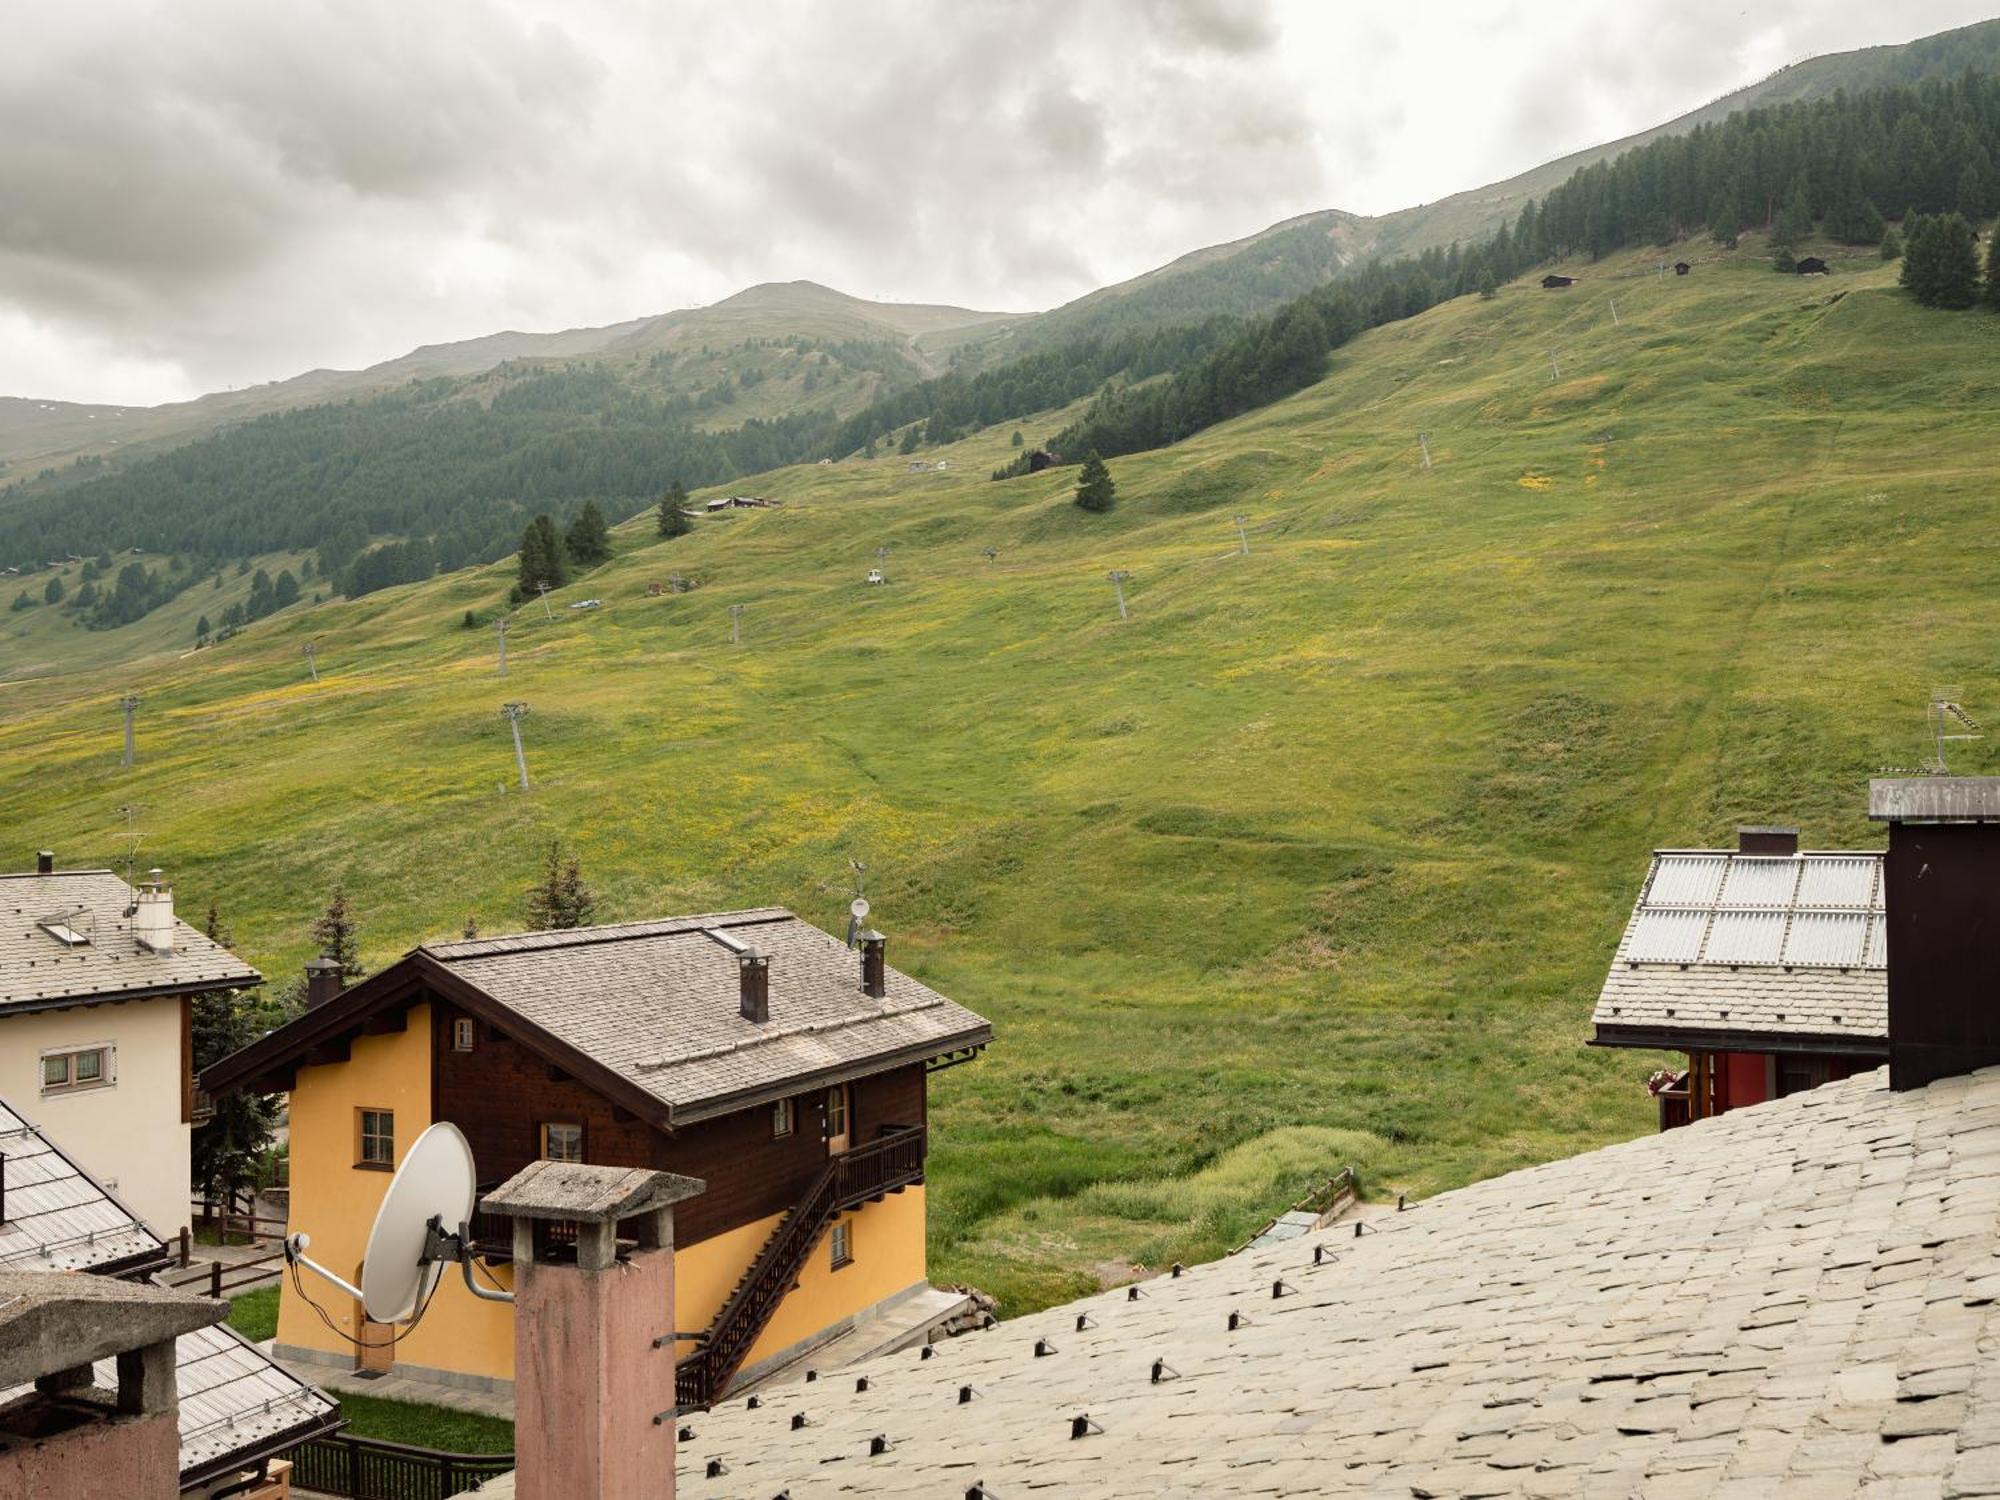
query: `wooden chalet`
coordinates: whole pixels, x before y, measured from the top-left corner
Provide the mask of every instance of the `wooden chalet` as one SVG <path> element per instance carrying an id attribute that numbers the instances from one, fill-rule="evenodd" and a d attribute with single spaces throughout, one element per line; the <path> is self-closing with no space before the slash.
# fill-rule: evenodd
<path id="1" fill-rule="evenodd" d="M 1556 273 L 1549 273 L 1542 278 L 1541 285 L 1543 289 L 1551 290 L 1568 288 L 1577 284 L 1578 278 L 1572 276 Z"/>
<path id="2" fill-rule="evenodd" d="M 1794 829 L 1744 828 L 1736 850 L 1663 850 L 1656 852 L 1593 1014 L 1595 1045 L 1685 1052 L 1687 1068 L 1656 1074 L 1649 1086 L 1658 1100 L 1662 1130 L 1787 1095 L 1873 1068 L 1889 1057 L 1883 855 L 1869 851 L 1799 852 Z"/>
<path id="3" fill-rule="evenodd" d="M 1810 275 L 1824 275 L 1829 273 L 1829 265 L 1823 258 L 1810 256 L 1799 259 L 1795 265 L 1796 274 L 1803 276 Z"/>
<path id="4" fill-rule="evenodd" d="M 203 1073 L 207 1089 L 290 1093 L 292 1223 L 313 1236 L 314 1255 L 343 1272 L 357 1268 L 388 1175 L 424 1127 L 448 1119 L 469 1138 L 484 1188 L 541 1159 L 672 1171 L 707 1184 L 676 1211 L 675 1305 L 668 1326 L 698 1336 L 681 1346 L 680 1403 L 693 1408 L 912 1297 L 926 1293 L 924 1181 L 927 1075 L 977 1055 L 992 1038 L 988 1022 L 886 965 L 884 938 L 864 932 L 858 951 L 778 908 L 426 945 Z M 460 1385 L 496 1386 L 512 1379 L 512 1308 L 475 1299 L 447 1280 L 422 1322 L 389 1346 L 356 1350 L 350 1340 L 367 1336 L 359 1307 L 341 1307 L 330 1330 L 291 1285 L 282 1300 L 277 1347 L 287 1357 L 387 1367 Z M 511 1243 L 478 1224 L 486 1275 L 507 1286 Z"/>
<path id="5" fill-rule="evenodd" d="M 1675 263 L 1673 268 L 1676 276 L 1686 276 L 1690 274 L 1692 268 L 1689 262 L 1683 260 Z"/>

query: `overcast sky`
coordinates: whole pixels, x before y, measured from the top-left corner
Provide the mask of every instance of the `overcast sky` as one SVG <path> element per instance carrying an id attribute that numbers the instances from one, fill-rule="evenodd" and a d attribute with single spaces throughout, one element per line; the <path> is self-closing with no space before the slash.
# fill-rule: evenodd
<path id="1" fill-rule="evenodd" d="M 7 0 L 0 56 L 0 394 L 140 403 L 392 357 L 416 345 L 499 331 L 600 324 L 712 301 L 757 281 L 809 278 L 870 298 L 1038 309 L 1300 212 L 1333 206 L 1373 214 L 1429 200 L 1652 125 L 1806 55 L 1915 37 L 1994 14 L 1997 0 L 1670 0 L 1656 4 L 1299 0 L 709 0 L 703 4 L 516 0 Z"/>

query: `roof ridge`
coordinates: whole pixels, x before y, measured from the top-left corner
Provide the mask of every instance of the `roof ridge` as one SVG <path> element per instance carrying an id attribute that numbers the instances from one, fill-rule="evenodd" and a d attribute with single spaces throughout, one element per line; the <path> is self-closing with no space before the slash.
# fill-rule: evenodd
<path id="1" fill-rule="evenodd" d="M 560 929 L 536 929 L 523 932 L 422 944 L 412 950 L 445 961 L 523 951 L 540 951 L 597 945 L 645 937 L 676 935 L 718 925 L 744 926 L 799 919 L 788 908 L 771 906 Z"/>
<path id="2" fill-rule="evenodd" d="M 108 875 L 119 878 L 116 871 L 109 868 L 87 867 L 89 868 L 62 869 L 49 872 L 25 871 L 0 871 L 0 880 L 23 879 L 38 879 L 42 880 L 85 875 Z"/>

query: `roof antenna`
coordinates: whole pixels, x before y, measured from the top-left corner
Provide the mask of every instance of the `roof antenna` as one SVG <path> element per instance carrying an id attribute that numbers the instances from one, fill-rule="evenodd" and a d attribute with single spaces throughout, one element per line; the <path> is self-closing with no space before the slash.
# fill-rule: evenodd
<path id="1" fill-rule="evenodd" d="M 135 891 L 134 878 L 136 871 L 136 852 L 143 835 L 136 831 L 135 824 L 136 815 L 143 810 L 142 806 L 126 803 L 117 810 L 125 816 L 128 847 L 126 885 Z M 127 920 L 137 913 L 136 899 L 125 912 Z"/>
<path id="2" fill-rule="evenodd" d="M 850 921 L 847 929 L 846 944 L 850 950 L 854 949 L 862 926 L 871 909 L 864 893 L 866 865 L 850 856 L 849 862 L 855 874 L 855 894 L 850 904 Z"/>
<path id="3" fill-rule="evenodd" d="M 1959 688 L 1935 688 L 1930 695 L 1927 713 L 1934 753 L 1929 763 L 1920 767 L 1885 766 L 1880 769 L 1884 775 L 1929 776 L 1948 776 L 1945 746 L 1949 743 L 1974 741 L 1984 738 L 1979 725 L 1958 702 Z M 1966 732 L 1952 732 L 1960 725 Z"/>

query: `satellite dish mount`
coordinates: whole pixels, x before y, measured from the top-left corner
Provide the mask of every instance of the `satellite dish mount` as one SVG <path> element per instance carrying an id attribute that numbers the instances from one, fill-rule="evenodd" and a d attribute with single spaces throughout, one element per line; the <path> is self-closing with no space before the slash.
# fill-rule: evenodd
<path id="1" fill-rule="evenodd" d="M 471 1220 L 477 1187 L 471 1149 L 460 1129 L 448 1122 L 436 1122 L 422 1133 L 397 1168 L 376 1215 L 367 1244 L 359 1288 L 306 1255 L 311 1239 L 305 1232 L 287 1235 L 283 1250 L 289 1267 L 303 1266 L 362 1303 L 369 1322 L 414 1325 L 424 1314 L 448 1263 L 458 1263 L 466 1288 L 479 1300 L 513 1302 L 513 1294 L 482 1286 L 474 1279 Z"/>

